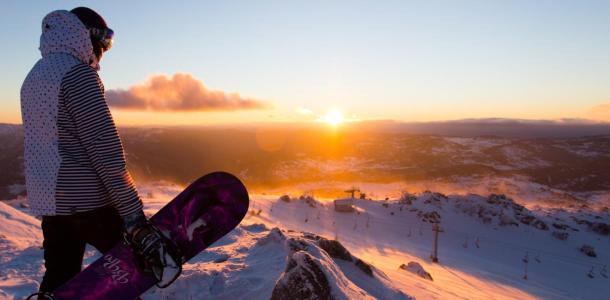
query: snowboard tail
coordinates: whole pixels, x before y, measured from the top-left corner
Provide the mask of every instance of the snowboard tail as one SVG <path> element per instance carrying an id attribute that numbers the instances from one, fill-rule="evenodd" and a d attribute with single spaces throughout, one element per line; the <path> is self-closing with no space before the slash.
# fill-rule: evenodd
<path id="1" fill-rule="evenodd" d="M 152 217 L 148 220 L 167 238 L 175 244 L 183 257 L 183 263 L 187 261 L 234 229 L 241 222 L 248 210 L 249 198 L 245 187 L 238 178 L 228 173 L 222 172 L 216 172 L 204 176 L 196 180 Z M 53 292 L 54 296 L 58 299 L 110 299 L 114 300 L 127 299 L 135 299 L 155 284 L 156 280 L 153 275 L 142 272 L 138 266 L 137 259 L 129 246 L 120 243 L 86 268 L 76 276 Z"/>

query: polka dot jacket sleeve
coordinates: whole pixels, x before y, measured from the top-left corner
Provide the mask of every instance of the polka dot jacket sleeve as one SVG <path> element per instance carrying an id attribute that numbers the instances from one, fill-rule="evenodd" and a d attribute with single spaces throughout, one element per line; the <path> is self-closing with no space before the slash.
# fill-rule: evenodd
<path id="1" fill-rule="evenodd" d="M 94 69 L 84 64 L 77 64 L 63 78 L 61 88 L 65 98 L 65 104 L 68 114 L 74 121 L 76 134 L 87 154 L 94 169 L 100 178 L 111 199 L 111 203 L 116 207 L 121 216 L 126 216 L 142 210 L 142 204 L 132 178 L 126 167 L 124 150 L 111 114 L 106 102 L 102 83 Z"/>

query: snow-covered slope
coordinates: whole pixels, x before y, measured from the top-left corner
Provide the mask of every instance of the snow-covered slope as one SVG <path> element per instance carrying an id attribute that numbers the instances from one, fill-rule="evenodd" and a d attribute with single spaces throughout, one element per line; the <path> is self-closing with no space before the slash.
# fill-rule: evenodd
<path id="1" fill-rule="evenodd" d="M 277 227 L 269 229 L 265 224 L 248 222 L 237 228 L 206 251 L 195 257 L 185 265 L 182 277 L 167 289 L 152 289 L 144 295 L 144 299 L 368 299 L 412 299 L 407 294 L 399 290 L 382 271 L 352 255 L 339 243 L 314 234 L 284 230 Z M 44 272 L 40 243 L 42 239 L 38 220 L 6 204 L 0 202 L 1 244 L 3 248 L 0 257 L 0 299 L 20 299 L 36 290 Z M 150 198 L 146 206 L 146 212 L 151 215 L 169 199 L 163 196 L 174 194 L 172 189 L 167 190 L 157 189 L 158 198 Z M 93 250 L 88 248 L 85 264 L 90 263 L 99 256 Z"/>
<path id="2" fill-rule="evenodd" d="M 4 249 L 4 247 L 17 250 L 21 250 L 27 247 L 35 245 L 39 245 L 42 237 L 40 230 L 40 221 L 35 218 L 12 207 L 0 201 L 0 249 Z"/>
<path id="3" fill-rule="evenodd" d="M 609 212 L 586 209 L 566 210 L 525 207 L 502 195 L 448 195 L 426 192 L 417 195 L 407 194 L 395 200 L 355 200 L 355 213 L 335 212 L 332 202 L 306 197 L 293 198 L 276 195 L 252 195 L 250 212 L 240 226 L 213 246 L 187 263 L 180 279 L 167 289 L 152 289 L 144 295 L 143 299 L 329 299 L 408 299 L 412 297 L 420 299 L 602 299 L 610 295 L 610 283 L 604 267 L 610 263 Z M 19 299 L 36 289 L 43 273 L 39 220 L 0 202 L 0 228 L 2 251 L 0 255 L 0 299 Z M 152 215 L 180 191 L 180 186 L 144 186 L 139 190 L 145 198 L 145 212 Z M 438 222 L 442 231 L 439 235 L 438 264 L 429 261 L 434 238 L 432 227 Z M 579 250 L 587 244 L 595 250 L 597 257 L 589 257 Z M 96 258 L 95 251 L 89 249 L 84 263 L 89 263 Z M 526 264 L 527 260 L 527 279 L 524 279 Z"/>
<path id="4" fill-rule="evenodd" d="M 38 288 L 39 275 L 42 269 L 42 250 L 40 250 L 42 240 L 42 236 L 40 228 L 40 221 L 0 201 L 0 299 L 6 298 L 10 299 L 15 295 L 22 295 Z"/>
<path id="5" fill-rule="evenodd" d="M 277 228 L 269 229 L 263 224 L 241 225 L 210 249 L 197 256 L 187 264 L 181 279 L 167 289 L 154 289 L 146 294 L 144 298 L 195 299 L 372 299 L 411 299 L 407 295 L 397 289 L 384 273 L 352 256 L 348 251 L 339 244 L 315 235 L 298 232 L 290 232 Z"/>
<path id="6" fill-rule="evenodd" d="M 400 200 L 381 201 L 355 200 L 356 213 L 335 212 L 331 203 L 314 201 L 306 197 L 287 202 L 275 200 L 273 196 L 255 201 L 252 207 L 255 213 L 262 212 L 256 218 L 265 222 L 336 238 L 353 253 L 384 271 L 401 289 L 418 298 L 518 299 L 535 298 L 558 299 L 598 299 L 610 294 L 610 283 L 605 270 L 610 262 L 610 242 L 607 224 L 610 219 L 608 212 L 548 210 L 542 208 L 530 210 L 501 195 L 480 196 L 476 195 L 445 195 L 429 192 L 416 195 L 406 195 Z M 438 221 L 443 232 L 439 236 L 439 264 L 430 263 L 433 242 L 433 223 Z M 421 264 L 434 280 L 429 281 L 398 267 L 412 261 Z M 590 257 L 580 251 L 583 245 L 591 245 L 598 256 Z M 528 261 L 527 279 L 523 278 L 525 274 L 524 259 Z"/>

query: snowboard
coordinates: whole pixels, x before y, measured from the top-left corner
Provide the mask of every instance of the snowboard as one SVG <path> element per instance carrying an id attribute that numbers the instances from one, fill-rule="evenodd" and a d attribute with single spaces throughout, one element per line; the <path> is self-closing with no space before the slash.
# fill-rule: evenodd
<path id="1" fill-rule="evenodd" d="M 241 222 L 248 210 L 249 200 L 247 190 L 238 178 L 228 173 L 222 172 L 216 172 L 204 176 L 196 180 L 153 216 L 149 220 L 161 233 L 172 241 L 182 253 L 184 263 L 231 231 Z M 154 285 L 157 281 L 152 274 L 143 273 L 137 266 L 137 260 L 131 248 L 124 243 L 120 243 L 91 264 L 76 276 L 53 292 L 56 299 L 94 299 L 101 300 L 110 299 L 114 300 L 135 299 Z"/>

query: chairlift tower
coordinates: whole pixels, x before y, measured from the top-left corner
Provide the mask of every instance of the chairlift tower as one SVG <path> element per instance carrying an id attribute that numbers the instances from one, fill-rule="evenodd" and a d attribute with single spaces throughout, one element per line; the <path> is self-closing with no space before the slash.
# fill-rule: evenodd
<path id="1" fill-rule="evenodd" d="M 431 255 L 431 258 L 432 262 L 437 263 L 438 263 L 438 234 L 442 232 L 444 232 L 440 227 L 438 223 L 435 223 L 432 229 L 434 233 L 434 240 L 433 251 Z"/>

